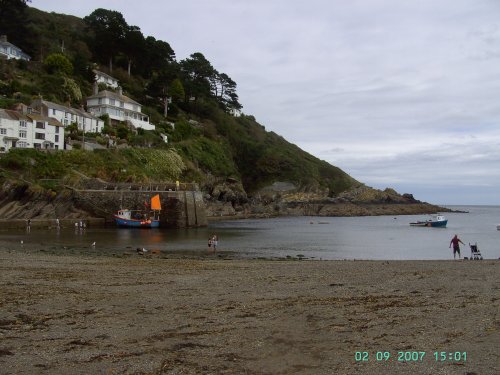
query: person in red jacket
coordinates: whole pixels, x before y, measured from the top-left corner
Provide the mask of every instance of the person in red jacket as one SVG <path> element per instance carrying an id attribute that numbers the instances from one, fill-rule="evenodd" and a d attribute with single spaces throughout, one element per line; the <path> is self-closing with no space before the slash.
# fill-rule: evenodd
<path id="1" fill-rule="evenodd" d="M 451 248 L 452 243 L 453 245 L 453 251 L 454 259 L 456 258 L 456 254 L 457 252 L 459 256 L 459 260 L 461 257 L 460 252 L 460 248 L 459 243 L 461 243 L 465 245 L 458 237 L 456 233 L 455 236 L 451 239 L 449 247 Z"/>

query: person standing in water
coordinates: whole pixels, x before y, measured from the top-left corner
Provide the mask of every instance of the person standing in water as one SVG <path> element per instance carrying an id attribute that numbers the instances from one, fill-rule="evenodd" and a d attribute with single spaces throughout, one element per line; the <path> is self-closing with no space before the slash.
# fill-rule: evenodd
<path id="1" fill-rule="evenodd" d="M 218 239 L 217 235 L 214 234 L 212 238 L 212 243 L 214 254 L 216 251 L 216 250 L 218 243 Z"/>
<path id="2" fill-rule="evenodd" d="M 456 233 L 455 236 L 451 239 L 449 247 L 451 248 L 451 247 L 453 243 L 453 251 L 454 259 L 456 259 L 456 253 L 458 253 L 459 257 L 460 260 L 461 258 L 459 242 L 465 245 L 458 237 Z"/>

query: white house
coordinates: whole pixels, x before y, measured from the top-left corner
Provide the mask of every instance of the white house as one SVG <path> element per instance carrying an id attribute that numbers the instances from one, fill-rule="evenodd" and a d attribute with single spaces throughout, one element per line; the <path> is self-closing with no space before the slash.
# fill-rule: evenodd
<path id="1" fill-rule="evenodd" d="M 19 134 L 20 128 L 19 121 L 10 114 L 8 110 L 0 109 L 0 152 L 4 152 L 8 151 L 11 147 L 16 147 L 17 142 L 20 141 Z M 23 129 L 26 130 L 26 122 L 23 122 Z M 26 132 L 25 130 L 22 134 L 26 137 Z"/>
<path id="2" fill-rule="evenodd" d="M 60 121 L 65 127 L 73 123 L 77 124 L 78 129 L 87 132 L 101 133 L 104 126 L 104 121 L 98 118 L 90 113 L 86 112 L 82 109 L 76 109 L 61 105 L 41 99 L 36 99 L 31 103 L 31 107 L 39 112 L 43 115 L 48 117 L 52 117 Z"/>
<path id="3" fill-rule="evenodd" d="M 28 61 L 32 58 L 28 54 L 24 53 L 20 48 L 7 41 L 7 35 L 0 35 L 0 58 L 9 59 L 20 59 Z"/>
<path id="4" fill-rule="evenodd" d="M 142 106 L 138 103 L 125 95 L 124 96 L 120 87 L 118 93 L 106 90 L 98 92 L 95 86 L 93 95 L 87 98 L 87 108 L 89 112 L 96 116 L 100 116 L 104 114 L 108 114 L 111 120 L 117 121 L 128 122 L 136 128 L 141 128 L 145 130 L 154 130 L 156 125 L 149 123 L 149 117 L 141 112 Z"/>
<path id="5" fill-rule="evenodd" d="M 93 70 L 93 71 L 95 75 L 95 82 L 100 83 L 102 83 L 114 89 L 117 89 L 119 85 L 119 81 L 115 78 L 103 72 L 97 70 Z"/>
<path id="6" fill-rule="evenodd" d="M 35 114 L 25 116 L 32 121 L 33 135 L 33 147 L 36 149 L 64 149 L 64 126 L 57 119 Z"/>
<path id="7" fill-rule="evenodd" d="M 64 129 L 62 124 L 55 119 L 36 114 L 23 114 L 19 112 L 10 110 L 0 109 L 0 151 L 5 152 L 13 148 L 59 149 L 64 149 Z"/>

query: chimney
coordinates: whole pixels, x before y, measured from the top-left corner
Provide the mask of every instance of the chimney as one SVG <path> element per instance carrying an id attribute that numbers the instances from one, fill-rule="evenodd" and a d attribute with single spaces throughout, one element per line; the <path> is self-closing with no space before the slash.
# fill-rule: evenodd
<path id="1" fill-rule="evenodd" d="M 93 95 L 97 95 L 98 94 L 98 90 L 99 90 L 97 81 L 94 81 L 93 88 Z"/>
<path id="2" fill-rule="evenodd" d="M 7 42 L 7 35 L 0 35 L 0 42 Z"/>
<path id="3" fill-rule="evenodd" d="M 123 94 L 122 87 L 120 86 L 118 86 L 118 93 L 121 97 Z"/>

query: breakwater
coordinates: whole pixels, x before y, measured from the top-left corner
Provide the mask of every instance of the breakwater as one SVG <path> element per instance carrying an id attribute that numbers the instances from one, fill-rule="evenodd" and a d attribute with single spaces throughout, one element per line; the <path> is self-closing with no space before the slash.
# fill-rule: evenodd
<path id="1" fill-rule="evenodd" d="M 160 215 L 160 226 L 171 228 L 185 228 L 207 226 L 207 221 L 206 212 L 201 191 L 187 190 L 180 191 L 145 189 L 77 189 L 73 189 L 73 197 L 77 205 L 94 216 L 103 218 L 106 224 L 113 222 L 113 214 L 122 208 L 137 209 L 144 209 L 152 196 L 158 194 L 160 197 L 162 208 Z"/>

